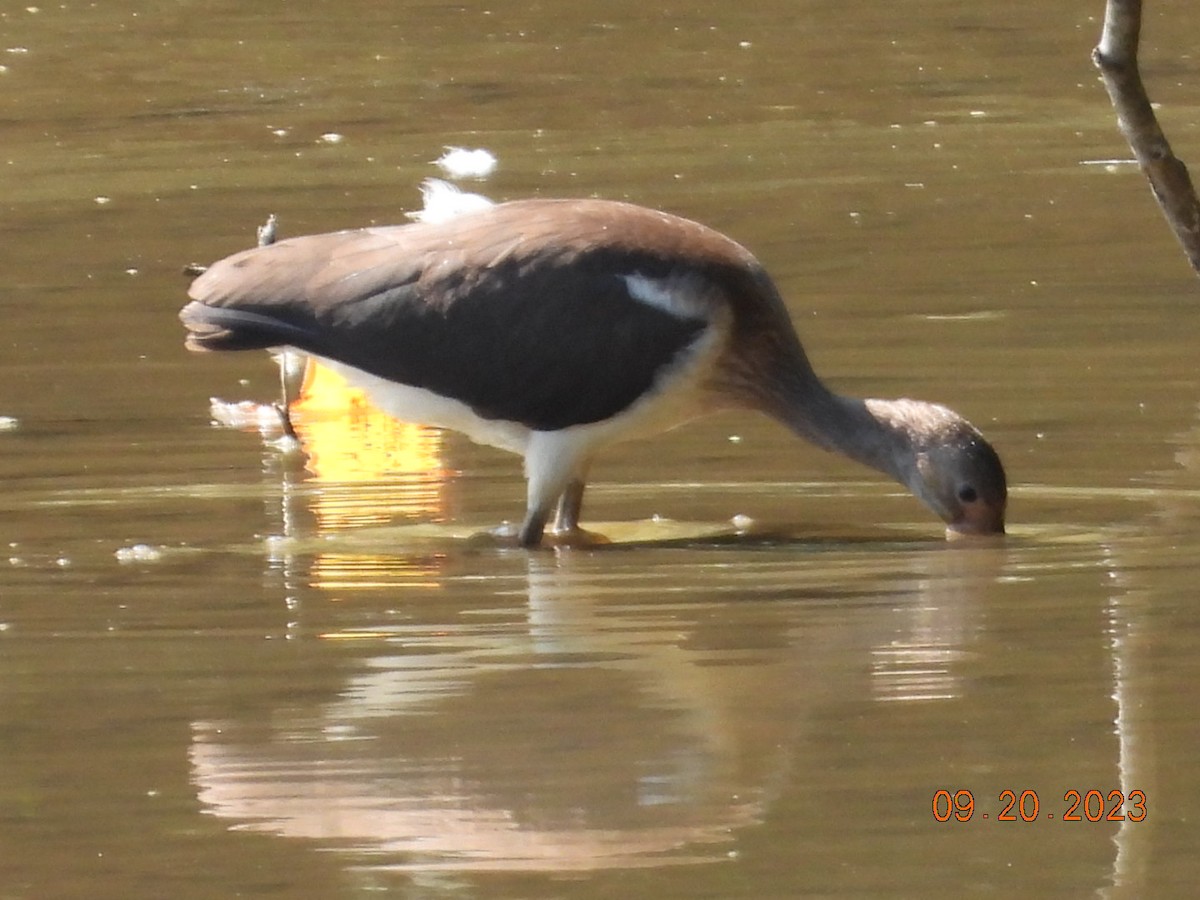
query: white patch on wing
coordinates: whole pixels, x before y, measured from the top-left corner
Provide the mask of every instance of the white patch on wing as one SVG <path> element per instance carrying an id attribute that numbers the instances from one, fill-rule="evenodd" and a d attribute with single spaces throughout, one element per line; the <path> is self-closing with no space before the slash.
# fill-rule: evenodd
<path id="1" fill-rule="evenodd" d="M 690 320 L 706 318 L 710 315 L 713 305 L 708 296 L 712 289 L 701 276 L 685 274 L 665 278 L 653 278 L 637 273 L 621 276 L 631 297 L 647 305 L 669 313 L 677 318 Z"/>

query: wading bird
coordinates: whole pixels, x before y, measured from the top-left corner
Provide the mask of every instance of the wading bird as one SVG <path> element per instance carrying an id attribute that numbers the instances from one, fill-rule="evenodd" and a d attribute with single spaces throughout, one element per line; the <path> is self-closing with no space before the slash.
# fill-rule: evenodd
<path id="1" fill-rule="evenodd" d="M 292 347 L 319 358 L 367 390 L 376 405 L 399 419 L 446 428 L 524 456 L 528 506 L 517 537 L 523 547 L 537 546 L 557 505 L 555 532 L 576 533 L 589 465 L 600 447 L 618 439 L 666 430 L 705 413 L 734 407 L 761 411 L 822 449 L 837 452 L 893 477 L 946 522 L 949 534 L 1003 533 L 1007 482 L 999 457 L 977 429 L 947 407 L 921 401 L 848 398 L 831 391 L 813 371 L 773 281 L 748 249 L 696 222 L 638 206 L 611 201 L 530 199 L 497 204 L 436 221 L 298 237 L 235 254 L 216 263 L 193 282 L 182 316 L 189 349 L 200 351 Z"/>

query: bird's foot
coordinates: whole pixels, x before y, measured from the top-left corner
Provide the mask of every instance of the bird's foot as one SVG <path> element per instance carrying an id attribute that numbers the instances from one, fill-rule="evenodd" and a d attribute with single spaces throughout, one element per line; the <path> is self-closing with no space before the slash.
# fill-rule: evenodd
<path id="1" fill-rule="evenodd" d="M 546 548 L 582 548 L 606 545 L 611 543 L 610 539 L 599 533 L 576 527 L 569 528 L 547 528 L 542 534 L 539 543 L 527 549 Z M 487 537 L 506 545 L 514 544 L 522 546 L 520 525 L 509 522 L 505 522 L 486 532 Z"/>
<path id="2" fill-rule="evenodd" d="M 557 548 L 565 547 L 570 548 L 584 548 L 607 545 L 612 542 L 609 538 L 599 533 L 574 526 L 569 528 L 556 528 L 548 529 L 543 536 L 542 545 Z"/>

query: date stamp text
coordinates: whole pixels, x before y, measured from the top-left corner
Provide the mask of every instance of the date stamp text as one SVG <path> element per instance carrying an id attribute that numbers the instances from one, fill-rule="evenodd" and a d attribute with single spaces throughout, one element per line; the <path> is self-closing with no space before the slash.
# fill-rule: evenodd
<path id="1" fill-rule="evenodd" d="M 1027 789 L 1019 792 L 1008 789 L 999 792 L 997 805 L 989 811 L 977 806 L 974 792 L 966 789 L 955 790 L 939 789 L 933 793 L 932 811 L 935 821 L 944 823 L 952 821 L 967 822 L 977 817 L 985 820 L 1034 822 L 1040 818 L 1070 822 L 1124 822 L 1142 822 L 1147 816 L 1147 797 L 1142 790 L 1121 791 L 1115 790 L 1103 791 L 1095 789 L 1084 791 L 1073 789 L 1064 792 L 1061 806 L 1048 803 L 1045 808 L 1037 791 Z"/>

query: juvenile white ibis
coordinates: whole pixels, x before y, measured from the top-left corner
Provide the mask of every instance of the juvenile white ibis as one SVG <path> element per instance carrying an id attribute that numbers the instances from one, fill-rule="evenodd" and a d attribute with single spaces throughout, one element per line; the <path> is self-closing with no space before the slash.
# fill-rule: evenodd
<path id="1" fill-rule="evenodd" d="M 1002 533 L 1007 483 L 999 456 L 976 428 L 947 407 L 914 400 L 855 399 L 832 392 L 813 371 L 772 280 L 751 253 L 724 235 L 692 221 L 618 201 L 531 199 L 498 204 L 443 221 L 368 228 L 288 239 L 221 259 L 193 282 L 182 316 L 191 350 L 245 350 L 289 346 L 320 358 L 364 388 L 383 410 L 402 420 L 453 429 L 524 457 L 528 506 L 518 536 L 521 546 L 537 546 L 557 503 L 556 531 L 577 531 L 588 466 L 601 446 L 621 438 L 662 431 L 709 412 L 732 407 L 759 410 L 823 449 L 840 453 L 895 478 L 947 523 L 948 533 Z"/>

